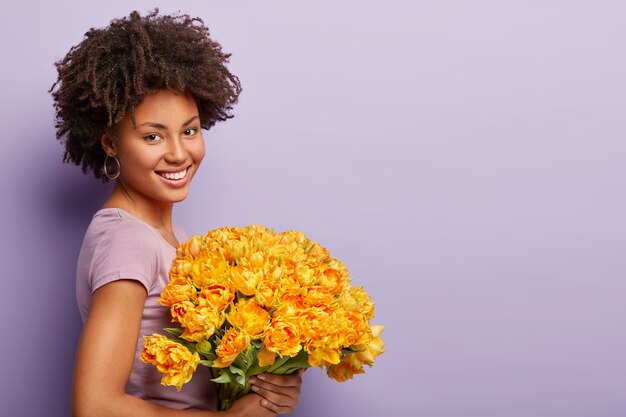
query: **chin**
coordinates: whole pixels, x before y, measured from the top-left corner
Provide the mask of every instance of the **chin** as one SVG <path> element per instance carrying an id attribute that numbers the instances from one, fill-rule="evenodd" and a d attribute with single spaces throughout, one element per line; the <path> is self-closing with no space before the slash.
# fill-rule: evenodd
<path id="1" fill-rule="evenodd" d="M 186 193 L 180 195 L 180 196 L 175 197 L 170 200 L 173 203 L 177 203 L 183 201 L 187 198 L 188 194 L 188 192 L 184 192 Z"/>
<path id="2" fill-rule="evenodd" d="M 176 203 L 177 203 L 181 202 L 185 200 L 187 196 L 185 194 L 185 196 L 179 199 L 174 200 L 171 202 Z"/>

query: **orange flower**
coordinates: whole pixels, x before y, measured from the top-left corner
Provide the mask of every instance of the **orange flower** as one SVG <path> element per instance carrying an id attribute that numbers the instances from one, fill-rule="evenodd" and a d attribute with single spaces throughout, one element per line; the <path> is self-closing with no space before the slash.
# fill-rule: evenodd
<path id="1" fill-rule="evenodd" d="M 334 331 L 335 325 L 333 318 L 332 311 L 319 307 L 308 307 L 308 308 L 300 310 L 299 315 L 300 319 L 299 322 L 301 334 L 301 341 L 307 346 L 323 346 L 328 344 L 328 340 L 327 336 L 330 332 Z M 336 326 L 343 330 L 344 326 Z"/>
<path id="2" fill-rule="evenodd" d="M 296 355 L 302 348 L 300 344 L 300 337 L 297 327 L 290 322 L 279 318 L 274 318 L 264 333 L 264 343 L 266 348 L 270 351 L 276 353 L 282 357 L 284 355 L 292 357 Z"/>
<path id="3" fill-rule="evenodd" d="M 315 306 L 333 307 L 337 304 L 337 300 L 334 294 L 333 294 L 321 287 L 318 286 L 314 287 L 306 287 L 301 289 L 301 292 L 304 297 L 305 301 L 308 305 Z"/>
<path id="4" fill-rule="evenodd" d="M 165 286 L 163 291 L 160 296 L 158 303 L 164 306 L 169 307 L 176 303 L 184 301 L 194 301 L 197 295 L 196 289 L 189 279 L 182 277 L 172 277 L 169 283 Z"/>
<path id="5" fill-rule="evenodd" d="M 380 335 L 384 329 L 384 327 L 380 325 L 371 325 L 372 338 L 368 345 L 367 345 L 363 351 L 356 353 L 357 359 L 364 364 L 371 365 L 375 362 L 375 357 L 385 352 L 383 340 L 380 337 Z"/>
<path id="6" fill-rule="evenodd" d="M 277 282 L 274 280 L 269 279 L 265 278 L 267 279 L 262 280 L 257 289 L 254 299 L 262 306 L 269 309 L 273 308 L 277 306 L 279 302 L 279 290 Z M 279 270 L 278 275 L 280 274 L 280 268 L 276 268 Z M 277 273 L 274 271 L 273 275 Z"/>
<path id="7" fill-rule="evenodd" d="M 310 248 L 308 251 L 309 255 L 315 257 L 318 262 L 322 263 L 330 259 L 330 254 L 328 250 L 318 243 L 316 242 L 311 242 Z"/>
<path id="8" fill-rule="evenodd" d="M 203 288 L 199 295 L 199 297 L 197 301 L 199 306 L 209 306 L 221 312 L 225 310 L 228 305 L 232 302 L 235 296 L 234 292 L 234 288 L 228 285 L 219 285 L 215 284 Z"/>
<path id="9" fill-rule="evenodd" d="M 202 247 L 203 237 L 199 235 L 194 235 L 187 241 L 180 244 L 177 249 L 177 257 L 183 257 L 187 256 L 192 259 L 198 256 Z"/>
<path id="10" fill-rule="evenodd" d="M 226 332 L 215 352 L 217 356 L 213 363 L 213 367 L 224 368 L 230 366 L 240 353 L 248 347 L 250 343 L 250 336 L 244 331 L 240 331 L 231 326 Z"/>
<path id="11" fill-rule="evenodd" d="M 227 318 L 230 323 L 237 328 L 245 330 L 253 340 L 262 337 L 262 333 L 270 322 L 270 314 L 252 299 L 246 301 L 246 299 L 241 299 L 230 312 Z"/>
<path id="12" fill-rule="evenodd" d="M 182 387 L 182 385 L 190 380 L 200 360 L 200 358 L 197 352 L 191 353 L 186 347 L 175 342 L 160 334 L 154 334 L 151 336 L 144 336 L 144 346 L 140 358 L 143 362 L 152 364 L 163 374 L 161 384 L 167 386 L 175 386 L 179 392 Z"/>
<path id="13" fill-rule="evenodd" d="M 339 364 L 342 357 L 340 348 L 332 348 L 320 346 L 321 347 L 313 348 L 308 351 L 308 361 L 309 365 L 314 366 L 327 366 Z"/>
<path id="14" fill-rule="evenodd" d="M 247 296 L 254 296 L 258 287 L 264 276 L 262 269 L 258 268 L 253 269 L 238 265 L 230 269 L 230 278 L 237 290 Z"/>
<path id="15" fill-rule="evenodd" d="M 344 317 L 347 321 L 348 325 L 347 326 L 346 338 L 345 342 L 347 346 L 361 346 L 369 344 L 372 339 L 372 331 L 369 325 L 368 321 L 362 313 L 353 311 L 344 311 Z"/>
<path id="16" fill-rule="evenodd" d="M 207 284 L 204 285 L 216 284 L 221 285 L 226 285 L 228 282 L 228 270 L 231 268 L 228 262 L 216 253 L 213 253 L 202 260 L 206 261 L 205 262 L 206 268 Z"/>
<path id="17" fill-rule="evenodd" d="M 207 339 L 221 326 L 224 320 L 224 315 L 217 310 L 211 307 L 197 307 L 187 300 L 180 303 L 174 304 L 171 308 L 171 314 L 174 320 L 179 322 L 184 329 L 184 331 L 181 336 L 185 340 L 197 342 Z"/>
<path id="18" fill-rule="evenodd" d="M 297 282 L 302 286 L 310 286 L 317 285 L 321 278 L 316 274 L 316 269 L 315 269 L 303 264 L 300 264 L 295 266 L 295 274 Z"/>
<path id="19" fill-rule="evenodd" d="M 260 367 L 263 367 L 272 365 L 276 362 L 275 361 L 277 354 L 274 352 L 269 351 L 267 348 L 262 348 L 258 353 L 258 363 Z"/>
<path id="20" fill-rule="evenodd" d="M 340 295 L 348 281 L 347 274 L 347 269 L 345 270 L 341 268 L 337 269 L 332 267 L 327 264 L 322 264 L 321 286 L 329 291 L 334 295 Z"/>
<path id="21" fill-rule="evenodd" d="M 368 320 L 374 317 L 374 304 L 373 302 L 363 287 L 350 286 L 349 288 L 340 295 L 339 300 L 345 309 L 351 311 L 358 311 L 364 315 Z"/>
<path id="22" fill-rule="evenodd" d="M 298 319 L 302 314 L 305 309 L 304 300 L 299 296 L 288 295 L 284 295 L 281 299 L 279 304 L 273 314 L 274 317 L 279 317 L 293 322 L 298 320 Z"/>
<path id="23" fill-rule="evenodd" d="M 344 355 L 339 363 L 335 365 L 329 366 L 327 370 L 327 374 L 330 378 L 334 379 L 339 382 L 343 382 L 347 380 L 352 379 L 355 374 L 360 374 L 364 373 L 363 364 L 357 359 L 356 354 L 348 354 Z"/>

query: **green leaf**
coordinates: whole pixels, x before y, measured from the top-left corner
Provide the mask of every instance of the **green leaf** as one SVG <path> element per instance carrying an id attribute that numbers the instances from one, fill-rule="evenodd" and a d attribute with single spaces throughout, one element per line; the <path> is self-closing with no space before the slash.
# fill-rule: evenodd
<path id="1" fill-rule="evenodd" d="M 164 328 L 163 330 L 165 331 L 172 336 L 176 338 L 180 338 L 180 337 L 184 331 L 182 328 Z"/>
<path id="2" fill-rule="evenodd" d="M 235 379 L 233 374 L 228 371 L 223 371 L 225 372 L 221 373 L 219 377 L 211 379 L 211 381 L 218 383 L 230 383 L 235 382 Z"/>
<path id="3" fill-rule="evenodd" d="M 289 356 L 283 356 L 282 358 L 278 357 L 276 359 L 273 365 L 270 365 L 266 371 L 267 372 L 272 373 L 276 373 L 275 371 L 285 364 L 290 358 Z"/>
<path id="4" fill-rule="evenodd" d="M 267 371 L 277 374 L 287 374 L 291 373 L 300 368 L 306 368 L 310 367 L 308 360 L 308 354 L 305 350 L 301 350 L 295 357 L 286 357 L 287 360 L 282 361 L 282 363 L 278 366 L 271 366 L 272 370 Z"/>
<path id="5" fill-rule="evenodd" d="M 241 352 L 233 362 L 233 365 L 245 371 L 246 371 L 255 363 L 257 355 L 255 346 L 249 345 L 245 350 Z"/>
<path id="6" fill-rule="evenodd" d="M 231 364 L 230 368 L 229 369 L 235 377 L 235 381 L 240 385 L 243 387 L 245 387 L 247 380 L 245 371 Z"/>

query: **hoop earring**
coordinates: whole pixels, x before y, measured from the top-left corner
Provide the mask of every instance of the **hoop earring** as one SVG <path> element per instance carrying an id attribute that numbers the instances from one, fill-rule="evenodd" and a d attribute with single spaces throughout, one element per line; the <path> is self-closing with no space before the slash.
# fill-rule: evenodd
<path id="1" fill-rule="evenodd" d="M 120 163 L 118 159 L 114 156 L 112 158 L 116 161 L 118 168 L 117 167 L 117 172 L 114 176 L 110 176 L 107 169 L 107 161 L 110 156 L 107 154 L 104 161 L 104 170 L 106 177 L 112 180 L 117 178 L 119 176 L 121 169 Z"/>

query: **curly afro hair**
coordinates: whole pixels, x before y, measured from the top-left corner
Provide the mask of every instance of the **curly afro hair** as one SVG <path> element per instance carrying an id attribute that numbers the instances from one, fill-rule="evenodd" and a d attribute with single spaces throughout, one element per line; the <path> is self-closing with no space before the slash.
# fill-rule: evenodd
<path id="1" fill-rule="evenodd" d="M 107 183 L 108 179 L 104 174 L 103 165 L 106 154 L 100 144 L 101 135 L 106 132 L 115 133 L 117 123 L 129 112 L 134 125 L 133 109 L 147 95 L 164 88 L 192 94 L 197 102 L 202 129 L 208 129 L 216 123 L 233 117 L 230 112 L 241 91 L 239 79 L 226 68 L 230 55 L 222 51 L 220 44 L 210 39 L 208 29 L 200 18 L 192 18 L 185 14 L 171 15 L 158 15 L 159 10 L 155 9 L 143 17 L 134 11 L 127 17 L 112 20 L 109 26 L 103 29 L 90 28 L 80 44 L 73 46 L 64 58 L 55 63 L 58 73 L 58 79 L 51 88 L 56 114 L 57 139 L 62 141 L 66 135 L 63 162 L 81 165 L 84 173 L 90 168 L 96 177 Z"/>

